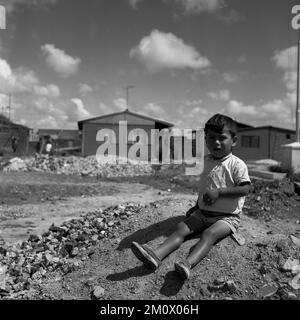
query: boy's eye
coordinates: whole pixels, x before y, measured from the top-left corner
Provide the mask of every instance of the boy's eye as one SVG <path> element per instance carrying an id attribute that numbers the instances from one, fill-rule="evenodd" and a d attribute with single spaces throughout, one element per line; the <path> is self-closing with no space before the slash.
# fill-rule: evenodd
<path id="1" fill-rule="evenodd" d="M 222 141 L 228 138 L 226 137 L 228 136 L 212 136 L 208 135 L 208 139 L 211 140 L 218 140 Z"/>

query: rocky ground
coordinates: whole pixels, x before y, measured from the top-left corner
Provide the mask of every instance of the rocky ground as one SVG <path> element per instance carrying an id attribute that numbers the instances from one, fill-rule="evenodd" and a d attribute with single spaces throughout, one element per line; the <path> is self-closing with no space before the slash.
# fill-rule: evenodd
<path id="1" fill-rule="evenodd" d="M 300 225 L 300 197 L 295 191 L 294 182 L 288 179 L 281 181 L 254 181 L 252 193 L 247 197 L 240 232 L 247 242 L 241 246 L 230 237 L 216 244 L 206 258 L 194 268 L 191 280 L 183 282 L 174 271 L 174 262 L 185 256 L 197 241 L 200 235 L 188 239 L 181 248 L 166 258 L 160 268 L 154 272 L 146 268 L 135 258 L 130 249 L 130 242 L 135 241 L 155 246 L 171 233 L 174 227 L 184 216 L 185 211 L 195 202 L 197 178 L 187 177 L 177 167 L 162 171 L 155 168 L 151 173 L 134 175 L 129 177 L 94 175 L 69 175 L 45 172 L 21 171 L 0 172 L 0 199 L 2 203 L 0 210 L 1 241 L 0 246 L 0 299 L 5 300 L 64 300 L 68 299 L 127 300 L 176 300 L 259 300 L 263 299 L 282 300 L 299 300 L 300 276 L 299 251 Z"/>

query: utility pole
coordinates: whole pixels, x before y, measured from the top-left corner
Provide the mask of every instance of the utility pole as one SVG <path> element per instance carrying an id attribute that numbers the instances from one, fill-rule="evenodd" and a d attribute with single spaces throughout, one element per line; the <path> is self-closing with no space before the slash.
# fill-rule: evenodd
<path id="1" fill-rule="evenodd" d="M 126 88 L 126 111 L 128 111 L 128 109 L 129 103 L 128 105 L 129 97 L 129 89 L 135 88 L 135 86 L 131 85 L 127 86 L 126 86 L 125 90 Z"/>
<path id="2" fill-rule="evenodd" d="M 296 142 L 298 142 L 300 141 L 299 128 L 299 118 L 300 110 L 299 105 L 300 101 L 299 97 L 300 91 L 300 82 L 299 78 L 300 74 L 300 43 L 299 32 L 299 28 L 298 30 L 298 34 L 297 53 L 297 90 L 296 109 Z"/>
<path id="3" fill-rule="evenodd" d="M 297 82 L 296 95 L 297 93 L 296 100 L 296 142 L 300 142 L 299 129 L 299 116 L 300 110 L 299 106 L 300 102 L 299 96 L 300 92 L 300 82 L 299 78 L 300 74 L 300 40 L 299 36 L 300 22 L 300 5 L 294 5 L 291 11 L 294 16 L 291 22 L 291 25 L 294 30 L 297 30 L 298 34 L 297 47 Z"/>

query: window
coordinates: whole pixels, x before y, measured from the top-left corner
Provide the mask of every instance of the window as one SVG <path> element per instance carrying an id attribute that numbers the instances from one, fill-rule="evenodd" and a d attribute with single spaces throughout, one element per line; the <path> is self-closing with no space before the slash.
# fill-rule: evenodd
<path id="1" fill-rule="evenodd" d="M 260 146 L 260 137 L 258 136 L 242 136 L 241 145 L 242 147 L 251 148 L 259 148 Z"/>

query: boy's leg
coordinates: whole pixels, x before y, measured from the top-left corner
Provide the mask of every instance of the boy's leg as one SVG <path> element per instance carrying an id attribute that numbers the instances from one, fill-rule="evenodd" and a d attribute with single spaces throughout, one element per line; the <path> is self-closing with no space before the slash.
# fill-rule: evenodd
<path id="1" fill-rule="evenodd" d="M 173 251 L 180 247 L 183 242 L 187 236 L 199 231 L 203 230 L 204 225 L 202 220 L 196 212 L 190 216 L 183 221 L 178 224 L 176 231 L 169 236 L 161 245 L 154 250 L 155 254 L 162 260 L 169 254 Z"/>
<path id="2" fill-rule="evenodd" d="M 167 256 L 170 253 L 179 247 L 184 240 L 186 236 L 198 231 L 202 230 L 204 226 L 202 219 L 195 213 L 190 216 L 183 221 L 178 224 L 175 232 L 170 236 L 160 245 L 156 249 L 152 249 L 145 245 L 141 245 L 135 242 L 132 243 L 132 250 L 135 256 L 141 261 L 147 265 L 150 269 L 156 269 L 159 265 L 161 260 Z"/>
<path id="3" fill-rule="evenodd" d="M 225 223 L 219 220 L 212 225 L 208 228 L 203 231 L 200 241 L 198 242 L 190 254 L 187 259 L 188 264 L 192 267 L 194 266 L 202 260 L 208 253 L 217 240 L 221 239 L 231 234 L 232 231 L 230 227 Z"/>

